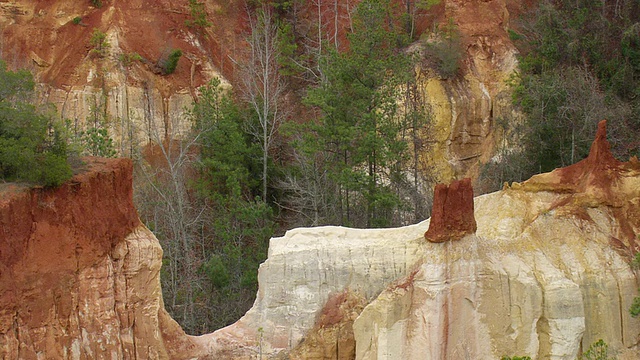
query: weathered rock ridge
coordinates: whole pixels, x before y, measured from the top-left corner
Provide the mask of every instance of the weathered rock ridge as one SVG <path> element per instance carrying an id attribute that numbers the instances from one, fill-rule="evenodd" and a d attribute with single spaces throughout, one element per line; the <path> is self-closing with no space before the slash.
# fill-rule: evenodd
<path id="1" fill-rule="evenodd" d="M 190 342 L 179 327 L 166 313 L 162 302 L 159 278 L 162 250 L 153 234 L 140 223 L 132 201 L 132 165 L 130 160 L 108 160 L 88 159 L 87 169 L 57 189 L 32 189 L 12 184 L 0 184 L 0 359 L 143 359 L 180 358 L 175 353 L 190 346 Z"/>
<path id="2" fill-rule="evenodd" d="M 621 359 L 636 359 L 639 355 L 640 321 L 630 317 L 628 310 L 638 290 L 637 276 L 630 263 L 640 225 L 640 165 L 636 158 L 621 164 L 610 155 L 603 121 L 589 158 L 573 166 L 537 176 L 522 184 L 515 184 L 501 191 L 475 198 L 476 233 L 453 242 L 429 243 L 422 237 L 430 221 L 399 229 L 363 230 L 329 227 L 290 230 L 284 237 L 271 239 L 268 260 L 260 267 L 258 296 L 253 308 L 236 324 L 200 338 L 209 344 L 209 353 L 234 359 L 248 359 L 258 353 L 277 357 L 289 352 L 290 358 L 365 359 L 492 359 L 507 355 L 528 355 L 535 359 L 574 359 L 598 339 L 604 339 Z"/>

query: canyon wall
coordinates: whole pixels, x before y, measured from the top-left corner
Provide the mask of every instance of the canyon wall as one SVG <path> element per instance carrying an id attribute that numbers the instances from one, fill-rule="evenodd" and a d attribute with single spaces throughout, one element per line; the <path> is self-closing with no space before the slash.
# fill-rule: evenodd
<path id="1" fill-rule="evenodd" d="M 517 68 L 517 49 L 507 34 L 512 20 L 522 12 L 521 3 L 504 0 L 472 1 L 444 0 L 441 4 L 442 9 L 436 12 L 441 29 L 452 26 L 458 31 L 461 55 L 459 75 L 452 78 L 443 78 L 433 71 L 433 64 L 423 62 L 418 74 L 418 89 L 421 97 L 430 105 L 431 123 L 422 135 L 429 145 L 421 157 L 423 172 L 430 175 L 434 182 L 444 182 L 469 177 L 475 180 L 480 174 L 482 165 L 487 163 L 495 153 L 496 144 L 502 141 L 502 130 L 498 123 L 503 120 L 509 128 L 519 115 L 511 103 L 512 91 L 507 81 Z"/>
<path id="2" fill-rule="evenodd" d="M 214 77 L 220 78 L 225 86 L 235 85 L 234 71 L 246 45 L 244 40 L 248 26 L 243 3 L 206 1 L 206 10 L 213 25 L 205 30 L 185 26 L 191 15 L 188 1 L 155 0 L 151 1 L 103 1 L 103 7 L 95 8 L 88 2 L 13 0 L 0 2 L 0 55 L 12 68 L 25 67 L 37 74 L 40 101 L 53 103 L 63 119 L 68 119 L 73 130 L 78 132 L 104 122 L 121 155 L 132 157 L 138 145 L 180 135 L 191 127 L 185 112 L 197 95 L 197 89 Z M 416 11 L 415 37 L 428 36 L 435 23 L 445 27 L 450 20 L 460 33 L 460 76 L 442 79 L 433 69 L 434 65 L 424 61 L 419 65 L 417 89 L 422 100 L 429 104 L 432 122 L 420 132 L 421 141 L 429 146 L 421 155 L 420 165 L 429 182 L 445 182 L 465 177 L 478 178 L 482 164 L 489 161 L 502 135 L 496 121 L 514 118 L 509 86 L 505 82 L 517 67 L 516 50 L 507 33 L 511 19 L 520 12 L 520 3 L 505 0 L 473 1 L 444 0 L 428 11 Z M 310 28 L 302 36 L 313 36 L 313 22 L 317 15 L 339 43 L 345 45 L 350 16 L 358 1 L 343 3 L 318 2 L 319 9 L 312 4 L 295 4 L 298 21 Z M 159 58 L 172 49 L 182 49 L 183 55 L 174 74 L 159 75 L 155 66 Z M 91 51 L 90 37 L 94 29 L 104 32 L 111 46 L 106 56 L 102 57 Z M 135 53 L 145 60 L 122 60 Z"/>
<path id="3" fill-rule="evenodd" d="M 229 86 L 219 70 L 226 66 L 227 72 L 231 72 L 226 50 L 221 48 L 220 41 L 233 44 L 234 36 L 226 36 L 221 29 L 215 36 L 210 29 L 200 31 L 186 26 L 184 22 L 190 18 L 189 1 L 102 1 L 102 6 L 98 8 L 91 6 L 91 2 L 47 1 L 48 2 L 23 0 L 0 2 L 0 56 L 13 68 L 27 68 L 34 73 L 39 84 L 37 90 L 40 102 L 54 104 L 61 118 L 70 121 L 71 129 L 78 132 L 99 124 L 106 127 L 122 155 L 131 156 L 137 146 L 152 141 L 161 141 L 167 137 L 179 137 L 192 126 L 185 114 L 197 95 L 197 88 L 215 77 L 220 78 L 224 86 Z M 156 64 L 173 49 L 180 49 L 183 54 L 174 73 L 163 76 Z M 90 41 L 94 30 L 103 32 L 109 45 L 104 54 L 96 54 Z M 237 17 L 233 8 L 229 15 L 217 18 L 219 24 L 228 24 L 232 29 Z M 228 12 L 210 4 L 209 13 Z"/>
<path id="4" fill-rule="evenodd" d="M 451 242 L 445 230 L 436 231 L 438 244 L 424 238 L 434 219 L 398 229 L 366 230 L 330 227 L 291 230 L 282 237 L 271 239 L 268 260 L 260 267 L 258 296 L 252 309 L 235 324 L 206 336 L 188 337 L 163 309 L 159 280 L 162 252 L 154 235 L 139 222 L 131 200 L 131 163 L 124 160 L 90 160 L 85 170 L 59 189 L 30 189 L 17 185 L 0 183 L 0 358 L 47 358 L 80 359 L 101 358 L 250 359 L 258 357 L 280 359 L 436 359 L 499 358 L 504 355 L 528 355 L 536 359 L 573 359 L 601 337 L 621 359 L 639 359 L 640 321 L 629 317 L 628 309 L 639 288 L 636 270 L 629 264 L 640 232 L 640 164 L 636 158 L 621 164 L 610 155 L 603 124 L 588 160 L 472 200 L 475 224 Z M 187 2 L 108 1 L 100 10 L 76 1 L 0 1 L 1 56 L 13 66 L 29 66 L 39 74 L 41 100 L 53 102 L 64 117 L 81 130 L 88 120 L 107 114 L 109 128 L 124 155 L 129 145 L 184 132 L 184 109 L 194 98 L 197 88 L 219 72 L 223 56 L 216 39 L 199 37 L 183 26 L 188 15 Z M 420 68 L 418 89 L 431 106 L 434 123 L 423 135 L 433 146 L 420 158 L 436 182 L 478 175 L 481 163 L 488 161 L 500 136 L 496 121 L 517 117 L 510 105 L 510 93 L 505 81 L 517 66 L 516 51 L 506 34 L 515 4 L 504 0 L 441 2 L 437 15 L 440 22 L 450 18 L 461 32 L 463 49 L 462 77 L 442 79 L 426 64 Z M 175 74 L 161 77 L 149 67 L 167 48 L 181 48 L 185 53 Z M 113 47 L 105 59 L 91 54 L 88 39 L 93 28 L 103 29 Z M 124 65 L 120 55 L 137 52 L 148 61 Z M 232 11 L 207 2 L 211 14 Z M 440 215 L 455 211 L 443 205 Z"/>
<path id="5" fill-rule="evenodd" d="M 631 267 L 628 253 L 621 254 L 612 244 L 611 239 L 621 236 L 615 208 L 599 207 L 584 209 L 589 219 L 563 213 L 566 209 L 552 207 L 564 196 L 548 192 L 530 192 L 510 189 L 476 198 L 477 233 L 457 241 L 440 244 L 427 243 L 422 236 L 428 227 L 428 221 L 408 228 L 373 231 L 336 228 L 301 229 L 289 232 L 282 238 L 272 239 L 269 258 L 260 269 L 260 288 L 255 306 L 237 323 L 208 336 L 213 354 L 235 354 L 235 359 L 247 359 L 261 351 L 265 354 L 290 353 L 297 359 L 495 359 L 505 355 L 527 355 L 535 359 L 573 359 L 598 339 L 604 339 L 621 359 L 637 359 L 640 321 L 630 317 L 628 310 L 638 291 L 637 276 Z M 349 322 L 352 330 L 337 338 L 327 336 L 327 326 L 316 325 L 327 311 L 325 304 L 345 291 L 363 299 L 346 312 L 352 317 L 338 320 Z M 352 336 L 353 349 L 339 357 L 337 349 L 348 347 L 340 341 Z M 319 332 L 321 340 L 307 344 Z"/>
<path id="6" fill-rule="evenodd" d="M 40 359 L 45 358 L 76 359 L 109 358 L 138 359 L 253 359 L 257 357 L 276 359 L 441 359 L 498 358 L 504 355 L 528 355 L 535 359 L 573 359 L 600 338 L 607 342 L 620 360 L 639 358 L 640 320 L 629 317 L 628 309 L 638 292 L 637 274 L 631 264 L 632 254 L 638 251 L 637 235 L 640 231 L 640 162 L 636 159 L 622 163 L 610 155 L 604 121 L 588 158 L 572 166 L 536 176 L 523 183 L 515 183 L 498 192 L 471 199 L 468 179 L 441 192 L 443 208 L 433 214 L 438 218 L 403 228 L 373 230 L 323 227 L 292 230 L 271 240 L 268 258 L 259 269 L 259 291 L 254 305 L 239 322 L 213 333 L 197 337 L 187 336 L 164 310 L 159 280 L 162 252 L 154 235 L 140 223 L 132 203 L 132 163 L 128 160 L 87 159 L 85 168 L 58 189 L 29 188 L 14 184 L 0 184 L 0 358 Z M 450 231 L 457 236 L 425 239 Z M 447 199 L 458 199 L 465 204 L 448 205 Z M 451 206 L 465 210 L 463 216 L 451 211 Z"/>

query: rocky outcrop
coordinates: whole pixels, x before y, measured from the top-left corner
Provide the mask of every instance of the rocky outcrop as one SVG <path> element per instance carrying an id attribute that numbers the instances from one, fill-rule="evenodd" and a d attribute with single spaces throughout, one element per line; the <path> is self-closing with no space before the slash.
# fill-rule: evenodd
<path id="1" fill-rule="evenodd" d="M 452 78 L 442 78 L 432 71 L 432 64 L 425 64 L 418 73 L 417 84 L 420 95 L 429 105 L 431 124 L 421 135 L 429 146 L 420 156 L 425 174 L 430 174 L 434 182 L 447 183 L 455 179 L 470 177 L 475 180 L 479 176 L 481 165 L 488 162 L 495 153 L 496 144 L 502 140 L 502 130 L 498 125 L 499 120 L 507 121 L 518 117 L 511 103 L 511 90 L 507 81 L 517 68 L 517 50 L 507 34 L 511 20 L 521 11 L 518 7 L 520 3 L 501 0 L 475 1 L 446 0 L 442 2 L 442 11 L 437 13 L 437 23 L 446 24 L 450 22 L 459 32 L 462 55 L 460 66 L 460 75 Z"/>
<path id="2" fill-rule="evenodd" d="M 425 234 L 425 238 L 431 242 L 438 243 L 448 241 L 459 240 L 469 234 L 475 233 L 477 226 L 474 215 L 474 209 L 473 190 L 470 178 L 452 182 L 450 185 L 441 184 L 437 184 L 434 190 L 433 204 L 429 228 Z"/>
<path id="3" fill-rule="evenodd" d="M 606 139 L 606 120 L 601 120 L 598 125 L 598 129 L 590 150 L 588 157 L 575 164 L 544 174 L 535 175 L 521 186 L 518 184 L 514 185 L 521 189 L 533 191 L 545 190 L 575 194 L 581 194 L 588 197 L 595 198 L 598 202 L 610 205 L 614 205 L 627 200 L 620 198 L 617 194 L 618 179 L 621 173 L 630 167 L 634 166 L 637 160 L 633 158 L 630 163 L 624 164 L 614 158 L 610 150 L 610 145 Z"/>
<path id="4" fill-rule="evenodd" d="M 628 310 L 638 290 L 637 276 L 630 263 L 634 239 L 640 232 L 640 164 L 636 159 L 621 164 L 608 154 L 603 122 L 590 157 L 572 168 L 561 169 L 474 199 L 477 231 L 458 240 L 437 244 L 423 241 L 423 235 L 433 219 L 406 228 L 371 230 L 360 230 L 331 227 L 291 230 L 284 237 L 271 240 L 268 260 L 260 267 L 258 296 L 253 308 L 236 324 L 200 338 L 208 343 L 210 354 L 225 354 L 226 358 L 247 359 L 258 353 L 278 358 L 292 353 L 298 358 L 342 358 L 320 349 L 341 349 L 339 340 L 351 337 L 330 335 L 320 342 L 325 315 L 331 307 L 344 318 L 352 319 L 339 329 L 353 328 L 355 359 L 491 359 L 509 355 L 530 356 L 534 359 L 573 359 L 599 339 L 603 339 L 620 359 L 637 359 L 640 355 L 640 321 L 630 317 Z M 334 299 L 346 293 L 358 294 L 365 305 L 347 306 Z M 568 171 L 583 178 L 571 178 L 570 186 L 557 181 Z M 606 183 L 588 179 L 613 179 Z"/>
<path id="5" fill-rule="evenodd" d="M 258 278 L 260 286 L 255 304 L 237 323 L 211 334 L 202 336 L 201 340 L 209 344 L 209 351 L 215 358 L 246 359 L 259 353 L 272 354 L 292 348 L 301 342 L 313 327 L 328 301 L 346 291 L 356 293 L 365 304 L 371 302 L 390 283 L 411 273 L 422 257 L 424 244 L 424 224 L 390 230 L 362 230 L 330 226 L 311 229 L 296 229 L 288 231 L 285 236 L 271 239 L 269 248 L 268 259 L 260 266 Z"/>
<path id="6" fill-rule="evenodd" d="M 187 88 L 180 89 L 167 93 L 160 90 L 150 77 L 139 85 L 130 85 L 124 75 L 116 70 L 110 74 L 112 78 L 107 82 L 107 86 L 103 88 L 92 85 L 75 85 L 62 90 L 46 86 L 41 87 L 42 101 L 55 104 L 62 118 L 70 120 L 71 129 L 78 133 L 98 124 L 105 124 L 119 154 L 123 156 L 134 157 L 139 148 L 151 142 L 161 142 L 165 139 L 182 138 L 187 134 L 191 127 L 186 111 L 191 107 L 194 99 Z M 167 81 L 160 78 L 159 82 Z"/>
<path id="7" fill-rule="evenodd" d="M 325 359 L 350 360 L 355 358 L 356 350 L 356 346 L 353 328 L 353 322 L 359 315 L 366 304 L 365 299 L 357 293 L 347 290 L 343 291 L 345 292 L 331 296 L 326 303 L 319 316 L 314 327 L 306 335 L 303 341 L 291 351 L 288 355 L 291 360 L 316 359 Z"/>
<path id="8" fill-rule="evenodd" d="M 159 280 L 162 251 L 155 236 L 139 222 L 132 200 L 132 161 L 87 159 L 86 169 L 58 189 L 29 188 L 12 184 L 0 185 L 0 359 L 152 359 L 181 358 L 177 355 L 195 347 L 191 341 L 164 311 Z"/>
<path id="9" fill-rule="evenodd" d="M 190 19 L 189 1 L 102 1 L 102 7 L 95 8 L 90 1 L 43 1 L 22 0 L 5 2 L 0 7 L 0 54 L 11 68 L 28 68 L 37 76 L 39 101 L 55 104 L 61 118 L 70 121 L 71 130 L 79 132 L 97 124 L 107 127 L 121 154 L 132 156 L 132 149 L 151 140 L 158 142 L 168 137 L 179 137 L 192 126 L 185 117 L 185 109 L 191 105 L 197 93 L 197 88 L 217 76 L 226 85 L 222 72 L 232 73 L 226 48 L 219 45 L 227 40 L 224 36 L 205 29 L 203 34 L 185 25 L 185 20 Z M 173 49 L 179 49 L 184 53 L 172 75 L 159 75 L 156 63 Z M 96 54 L 90 41 L 94 29 L 105 33 L 109 45 L 103 55 Z M 232 7 L 225 18 L 216 18 L 216 24 L 227 24 L 232 27 L 239 18 Z M 211 3 L 208 13 L 216 13 Z"/>
<path id="10" fill-rule="evenodd" d="M 100 121 L 105 123 L 121 155 L 132 156 L 136 145 L 180 135 L 191 127 L 183 113 L 196 97 L 198 87 L 215 77 L 235 82 L 234 70 L 245 46 L 247 23 L 244 4 L 235 0 L 226 3 L 204 2 L 210 21 L 216 25 L 205 29 L 188 28 L 185 23 L 191 16 L 188 0 L 173 1 L 163 0 L 102 1 L 103 7 L 92 7 L 90 1 L 53 1 L 13 0 L 0 3 L 0 55 L 12 68 L 27 67 L 38 75 L 40 101 L 54 103 L 62 119 L 70 120 L 73 130 L 80 132 Z M 450 79 L 443 79 L 436 75 L 429 63 L 419 69 L 417 88 L 421 101 L 430 104 L 431 126 L 419 131 L 420 142 L 431 146 L 420 155 L 423 175 L 432 177 L 434 182 L 449 182 L 453 179 L 478 176 L 480 163 L 489 161 L 494 152 L 494 145 L 501 135 L 496 126 L 496 120 L 512 118 L 511 96 L 506 81 L 517 67 L 516 50 L 507 33 L 511 19 L 518 10 L 519 3 L 504 0 L 474 1 L 446 0 L 426 11 L 415 8 L 415 33 L 416 39 L 437 23 L 446 24 L 451 20 L 461 35 L 461 75 Z M 317 16 L 325 24 L 332 24 L 327 38 L 335 37 L 334 45 L 344 47 L 353 11 L 358 1 L 347 3 L 296 4 L 293 12 L 299 23 L 296 28 L 301 38 L 314 37 Z M 184 53 L 174 74 L 164 76 L 157 74 L 156 64 L 161 56 L 172 49 L 181 49 Z M 104 32 L 111 46 L 106 57 L 96 56 L 91 50 L 90 38 L 94 28 Z M 136 60 L 133 54 L 138 54 L 144 61 Z"/>
<path id="11" fill-rule="evenodd" d="M 423 234 L 435 219 L 404 228 L 365 230 L 331 227 L 291 230 L 282 237 L 271 240 L 267 261 L 260 266 L 258 296 L 252 309 L 235 324 L 206 336 L 188 337 L 163 309 L 159 277 L 162 253 L 156 238 L 139 222 L 132 204 L 131 161 L 90 159 L 83 171 L 58 189 L 43 189 L 4 183 L 0 191 L 0 357 L 27 359 L 53 358 L 68 359 L 106 358 L 213 359 L 289 358 L 296 359 L 487 359 L 510 355 L 528 355 L 535 359 L 573 359 L 598 339 L 604 339 L 621 360 L 640 357 L 640 320 L 631 318 L 627 311 L 638 291 L 637 275 L 629 264 L 640 228 L 640 163 L 636 159 L 623 163 L 608 155 L 605 122 L 601 124 L 589 158 L 581 162 L 474 199 L 476 231 L 457 240 L 438 244 L 424 241 Z M 464 180 L 452 197 L 466 198 Z M 452 206 L 445 201 L 441 214 L 449 214 Z"/>
<path id="12" fill-rule="evenodd" d="M 549 191 L 565 194 L 552 205 L 552 209 L 564 213 L 569 214 L 590 220 L 589 214 L 584 212 L 586 208 L 601 206 L 609 207 L 616 219 L 619 229 L 615 236 L 610 237 L 611 245 L 629 255 L 640 251 L 640 246 L 638 242 L 638 229 L 640 225 L 638 214 L 638 193 L 628 181 L 630 174 L 635 175 L 640 168 L 640 162 L 634 157 L 629 162 L 623 163 L 614 158 L 610 150 L 610 146 L 606 138 L 606 120 L 601 120 L 598 125 L 598 129 L 588 157 L 568 167 L 557 169 L 549 173 L 536 175 L 521 184 L 512 184 L 513 188 L 525 191 Z"/>

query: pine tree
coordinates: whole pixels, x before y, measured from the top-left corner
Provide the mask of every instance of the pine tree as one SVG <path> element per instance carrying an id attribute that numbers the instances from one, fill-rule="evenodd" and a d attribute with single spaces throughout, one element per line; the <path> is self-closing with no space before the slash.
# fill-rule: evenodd
<path id="1" fill-rule="evenodd" d="M 38 111 L 35 106 L 29 103 L 33 95 L 34 83 L 32 75 L 26 69 L 14 72 L 8 71 L 4 62 L 0 61 L 0 178 L 11 181 L 25 181 L 47 186 L 58 186 L 72 176 L 72 172 L 67 160 L 67 143 L 61 126 L 50 117 Z"/>
<path id="2" fill-rule="evenodd" d="M 389 225 L 390 215 L 402 205 L 402 201 L 391 189 L 390 184 L 395 178 L 394 170 L 400 170 L 396 165 L 406 160 L 408 154 L 407 144 L 400 139 L 401 122 L 397 119 L 398 112 L 397 103 L 400 86 L 412 72 L 410 58 L 400 49 L 404 44 L 404 38 L 394 24 L 399 24 L 393 13 L 393 8 L 388 1 L 364 1 L 357 7 L 354 19 L 354 32 L 348 35 L 350 46 L 347 52 L 330 51 L 323 63 L 323 71 L 327 80 L 317 88 L 311 90 L 306 100 L 308 104 L 316 106 L 322 110 L 322 116 L 318 124 L 311 128 L 313 135 L 309 140 L 318 145 L 316 150 L 327 153 L 327 162 L 324 166 L 336 184 L 335 190 L 340 206 L 340 223 L 368 227 Z"/>

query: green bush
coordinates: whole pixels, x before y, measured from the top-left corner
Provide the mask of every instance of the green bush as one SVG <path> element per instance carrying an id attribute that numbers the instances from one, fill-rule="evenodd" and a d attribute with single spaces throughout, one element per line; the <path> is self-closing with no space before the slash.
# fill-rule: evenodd
<path id="1" fill-rule="evenodd" d="M 182 55 L 182 51 L 178 49 L 173 51 L 172 51 L 169 56 L 167 64 L 165 71 L 166 74 L 170 74 L 174 72 L 177 66 L 177 64 L 179 60 Z"/>
<path id="2" fill-rule="evenodd" d="M 211 282 L 212 285 L 216 288 L 223 288 L 229 285 L 230 280 L 230 276 L 228 271 L 221 257 L 217 255 L 212 255 L 209 259 L 203 266 L 204 271 Z"/>
<path id="3" fill-rule="evenodd" d="M 44 159 L 42 161 L 42 170 L 37 181 L 43 185 L 49 187 L 55 187 L 60 185 L 73 176 L 72 175 L 72 171 L 67 161 L 67 157 L 63 155 L 49 153 L 44 155 Z"/>
<path id="4" fill-rule="evenodd" d="M 167 54 L 169 55 L 163 55 L 158 62 L 158 66 L 161 70 L 164 75 L 166 75 L 174 73 L 177 66 L 179 60 L 182 55 L 182 51 L 179 49 L 174 49 Z"/>
<path id="5" fill-rule="evenodd" d="M 608 351 L 608 344 L 601 339 L 590 345 L 589 349 L 578 357 L 578 360 L 614 360 L 616 357 L 610 357 Z M 531 360 L 531 357 L 527 356 L 522 357 L 516 356 L 512 357 L 504 356 L 500 360 Z"/>
<path id="6" fill-rule="evenodd" d="M 71 168 L 67 161 L 67 143 L 61 126 L 50 117 L 38 112 L 36 108 L 27 102 L 33 97 L 34 84 L 32 76 L 29 72 L 23 70 L 15 72 L 7 71 L 5 63 L 0 61 L 0 178 L 9 181 L 25 181 L 46 186 L 58 186 L 72 176 Z"/>
<path id="7" fill-rule="evenodd" d="M 84 147 L 90 156 L 109 157 L 115 157 L 117 153 L 112 139 L 105 128 L 95 127 L 91 127 L 85 132 L 81 132 L 81 140 Z"/>
<path id="8" fill-rule="evenodd" d="M 102 6 L 102 1 L 100 0 L 91 0 L 91 4 L 95 7 L 97 8 L 101 8 Z"/>
<path id="9" fill-rule="evenodd" d="M 509 39 L 514 42 L 523 40 L 524 38 L 525 37 L 521 34 L 520 34 L 514 30 L 510 29 L 507 30 L 509 37 Z"/>
<path id="10" fill-rule="evenodd" d="M 601 339 L 598 340 L 598 341 L 590 345 L 589 349 L 579 357 L 579 360 L 614 360 L 615 358 L 609 356 L 608 348 L 608 344 Z"/>
<path id="11" fill-rule="evenodd" d="M 67 180 L 73 175 L 67 160 L 67 156 L 65 140 L 56 136 L 52 138 L 48 131 L 52 121 L 46 117 L 32 113 L 30 124 L 17 124 L 13 122 L 16 118 L 12 112 L 8 112 L 9 117 L 2 116 L 1 120 L 3 124 L 0 137 L 0 177 L 10 181 L 23 181 L 46 186 L 58 186 Z M 55 126 L 53 132 L 60 133 L 60 129 Z M 14 125 L 18 126 L 11 131 L 7 129 Z"/>
<path id="12" fill-rule="evenodd" d="M 204 3 L 201 3 L 197 0 L 189 0 L 189 4 L 191 16 L 191 19 L 185 20 L 185 26 L 203 29 L 212 25 L 207 19 L 207 15 Z"/>
<path id="13" fill-rule="evenodd" d="M 90 43 L 93 48 L 90 52 L 98 54 L 98 56 L 102 57 L 106 56 L 111 45 L 108 41 L 106 33 L 102 32 L 98 28 L 94 28 L 94 30 L 90 39 Z"/>
<path id="14" fill-rule="evenodd" d="M 73 24 L 77 25 L 81 23 L 82 19 L 81 17 L 77 16 L 78 17 L 74 17 L 73 21 L 72 19 Z"/>
<path id="15" fill-rule="evenodd" d="M 630 315 L 635 318 L 636 316 L 637 318 L 640 314 L 640 296 L 636 296 L 633 300 L 633 302 L 630 308 L 629 309 Z"/>
<path id="16" fill-rule="evenodd" d="M 441 77 L 447 79 L 456 77 L 460 70 L 463 51 L 458 30 L 450 19 L 445 27 L 437 27 L 435 31 L 427 39 L 423 40 L 425 51 L 425 57 L 434 65 L 435 69 Z"/>
<path id="17" fill-rule="evenodd" d="M 134 52 L 129 52 L 131 53 L 123 53 L 119 55 L 118 59 L 121 64 L 126 68 L 130 67 L 134 62 L 139 61 L 143 61 L 143 59 L 138 53 Z"/>

